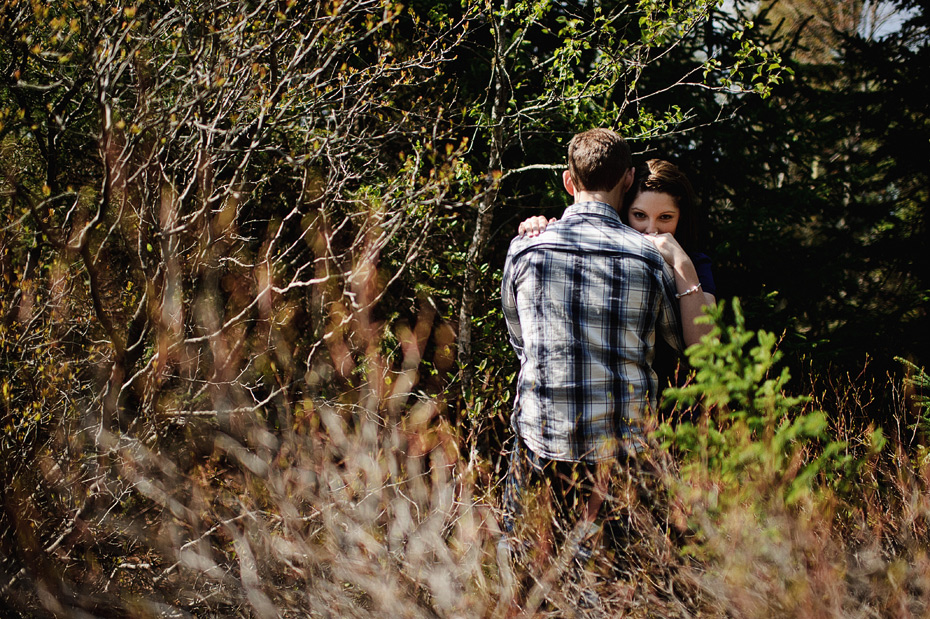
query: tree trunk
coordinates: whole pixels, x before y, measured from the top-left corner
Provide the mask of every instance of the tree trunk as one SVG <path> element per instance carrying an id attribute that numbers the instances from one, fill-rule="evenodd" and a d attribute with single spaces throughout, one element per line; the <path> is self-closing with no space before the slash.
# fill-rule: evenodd
<path id="1" fill-rule="evenodd" d="M 506 20 L 512 3 L 508 0 L 504 5 L 499 19 L 492 15 L 495 44 L 495 58 L 493 74 L 494 97 L 490 117 L 490 149 L 485 187 L 479 204 L 475 230 L 467 252 L 465 279 L 460 307 L 457 357 L 462 383 L 462 395 L 468 399 L 473 377 L 472 332 L 472 323 L 480 265 L 489 238 L 495 202 L 498 194 L 501 174 L 501 157 L 503 148 L 505 117 L 509 88 L 504 59 L 507 39 Z"/>

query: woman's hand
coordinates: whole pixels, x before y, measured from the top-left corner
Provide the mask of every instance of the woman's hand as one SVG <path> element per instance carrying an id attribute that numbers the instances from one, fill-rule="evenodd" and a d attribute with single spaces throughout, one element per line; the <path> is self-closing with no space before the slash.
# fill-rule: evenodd
<path id="1" fill-rule="evenodd" d="M 654 244 L 667 263 L 677 271 L 680 268 L 687 268 L 686 265 L 691 264 L 692 271 L 694 268 L 690 258 L 672 234 L 668 233 L 657 234 L 657 233 L 643 235 Z"/>
<path id="2" fill-rule="evenodd" d="M 533 216 L 521 222 L 518 228 L 518 236 L 526 236 L 530 238 L 536 237 L 542 233 L 550 223 L 553 223 L 558 220 L 555 218 L 547 219 L 543 216 Z"/>

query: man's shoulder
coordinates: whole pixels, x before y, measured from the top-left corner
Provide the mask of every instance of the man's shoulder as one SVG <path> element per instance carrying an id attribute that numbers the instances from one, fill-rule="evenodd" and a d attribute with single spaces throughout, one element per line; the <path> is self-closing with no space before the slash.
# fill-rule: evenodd
<path id="1" fill-rule="evenodd" d="M 508 253 L 511 260 L 528 253 L 543 252 L 568 252 L 591 253 L 641 258 L 653 266 L 661 266 L 663 260 L 656 247 L 639 233 L 617 220 L 587 216 L 573 215 L 561 219 L 549 225 L 543 233 L 533 238 L 518 236 L 511 241 Z"/>

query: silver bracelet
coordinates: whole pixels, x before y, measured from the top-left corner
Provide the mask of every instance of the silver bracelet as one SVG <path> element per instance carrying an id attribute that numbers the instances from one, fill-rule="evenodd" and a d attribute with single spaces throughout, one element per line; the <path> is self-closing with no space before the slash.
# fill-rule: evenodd
<path id="1" fill-rule="evenodd" d="M 680 299 L 685 296 L 695 293 L 701 290 L 702 286 L 699 282 L 698 284 L 692 287 L 681 293 L 676 293 L 675 298 Z"/>

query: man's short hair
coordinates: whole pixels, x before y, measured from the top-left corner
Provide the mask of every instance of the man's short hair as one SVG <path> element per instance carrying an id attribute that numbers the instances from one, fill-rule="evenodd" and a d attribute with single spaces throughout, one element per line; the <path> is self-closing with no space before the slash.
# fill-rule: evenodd
<path id="1" fill-rule="evenodd" d="M 575 135 L 571 140 L 568 147 L 568 166 L 572 181 L 577 188 L 589 191 L 610 191 L 616 186 L 631 167 L 632 163 L 631 151 L 625 140 L 614 131 L 603 128 L 596 128 Z"/>

